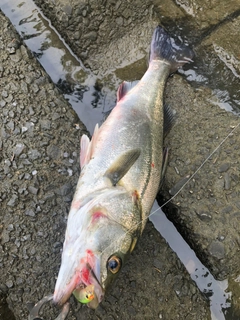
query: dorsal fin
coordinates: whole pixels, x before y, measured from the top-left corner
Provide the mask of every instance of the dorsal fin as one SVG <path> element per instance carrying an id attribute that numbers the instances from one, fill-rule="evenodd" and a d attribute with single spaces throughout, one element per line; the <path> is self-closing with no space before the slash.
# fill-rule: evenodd
<path id="1" fill-rule="evenodd" d="M 119 87 L 117 93 L 117 102 L 121 100 L 134 86 L 136 86 L 139 81 L 140 80 L 135 80 L 137 81 L 130 82 L 124 81 Z"/>
<path id="2" fill-rule="evenodd" d="M 120 155 L 112 164 L 109 168 L 105 173 L 104 176 L 108 178 L 109 178 L 113 185 L 114 187 L 118 183 L 129 170 L 138 158 L 140 155 L 141 151 L 140 147 L 135 149 L 129 150 Z"/>
<path id="3" fill-rule="evenodd" d="M 81 169 L 89 162 L 92 156 L 96 143 L 99 129 L 98 124 L 96 124 L 92 138 L 90 142 L 89 138 L 84 134 L 81 138 L 81 141 L 80 146 L 81 144 L 80 159 L 80 163 Z"/>

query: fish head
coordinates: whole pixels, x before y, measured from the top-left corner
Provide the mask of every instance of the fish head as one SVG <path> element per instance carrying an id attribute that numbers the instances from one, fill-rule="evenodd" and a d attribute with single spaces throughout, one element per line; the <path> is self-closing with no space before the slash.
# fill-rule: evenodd
<path id="1" fill-rule="evenodd" d="M 76 212 L 70 210 L 62 255 L 62 260 L 53 298 L 54 302 L 58 304 L 64 304 L 69 298 L 72 292 L 79 302 L 86 303 L 90 307 L 95 309 L 103 299 L 105 293 L 116 278 L 129 255 L 136 243 L 136 232 L 129 231 L 126 225 L 129 224 L 129 219 L 121 218 L 124 210 L 132 210 L 134 207 L 131 197 L 116 189 L 112 192 L 108 192 L 97 196 Z M 134 217 L 129 214 L 130 220 Z M 122 203 L 122 207 L 119 207 L 119 203 Z"/>

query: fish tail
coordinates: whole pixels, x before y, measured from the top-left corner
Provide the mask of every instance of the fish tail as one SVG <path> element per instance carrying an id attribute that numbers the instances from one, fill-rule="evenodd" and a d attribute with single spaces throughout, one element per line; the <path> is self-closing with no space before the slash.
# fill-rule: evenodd
<path id="1" fill-rule="evenodd" d="M 192 59 L 194 55 L 193 51 L 187 46 L 183 44 L 177 44 L 175 40 L 171 38 L 167 32 L 159 25 L 155 30 L 153 34 L 151 45 L 150 56 L 150 62 L 153 60 L 163 60 L 170 64 L 171 68 L 171 72 L 173 72 L 186 63 L 192 62 Z"/>

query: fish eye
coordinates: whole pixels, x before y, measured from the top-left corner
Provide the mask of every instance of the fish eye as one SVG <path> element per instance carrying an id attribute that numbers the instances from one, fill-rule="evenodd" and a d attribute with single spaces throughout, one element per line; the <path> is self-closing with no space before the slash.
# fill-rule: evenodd
<path id="1" fill-rule="evenodd" d="M 107 266 L 108 269 L 111 273 L 116 274 L 120 269 L 122 265 L 122 262 L 120 258 L 114 255 L 112 256 L 108 259 Z"/>

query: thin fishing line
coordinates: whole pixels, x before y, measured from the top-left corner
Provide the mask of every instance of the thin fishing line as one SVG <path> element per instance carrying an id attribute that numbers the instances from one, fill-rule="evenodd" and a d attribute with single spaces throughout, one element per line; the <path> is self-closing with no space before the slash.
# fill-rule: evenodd
<path id="1" fill-rule="evenodd" d="M 197 169 L 189 178 L 177 192 L 168 200 L 161 206 L 153 212 L 152 211 L 148 217 L 149 217 L 167 204 L 179 194 L 189 181 L 193 179 L 193 178 L 198 172 L 213 155 L 222 145 L 229 137 L 231 135 L 232 135 L 235 130 L 239 127 L 240 123 L 238 123 L 231 131 L 221 142 L 210 154 Z"/>
<path id="2" fill-rule="evenodd" d="M 137 226 L 141 224 L 151 216 L 166 205 L 178 195 L 184 188 L 193 178 L 201 169 L 205 164 L 213 155 L 225 142 L 229 137 L 231 135 L 232 135 L 235 130 L 239 127 L 240 123 L 238 123 L 230 132 L 220 143 L 208 156 L 197 169 L 189 178 L 177 192 L 168 200 L 162 205 L 154 211 L 150 213 L 150 215 L 141 221 L 137 223 L 129 230 L 117 240 L 113 241 L 111 245 L 107 246 L 102 252 L 100 256 L 113 244 L 117 242 L 121 239 L 125 237 L 125 235 L 129 233 L 134 230 Z"/>

